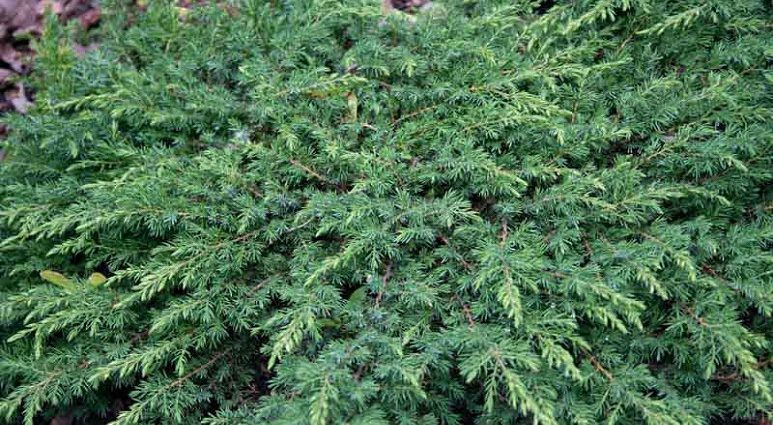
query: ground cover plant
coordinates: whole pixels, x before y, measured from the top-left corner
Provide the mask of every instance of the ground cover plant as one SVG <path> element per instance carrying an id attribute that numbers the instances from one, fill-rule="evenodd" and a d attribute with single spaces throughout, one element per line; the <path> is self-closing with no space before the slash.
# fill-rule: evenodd
<path id="1" fill-rule="evenodd" d="M 185 9 L 160 1 L 103 3 L 99 49 L 76 61 L 69 30 L 50 18 L 38 43 L 33 85 L 37 101 L 26 116 L 5 117 L 10 129 L 0 173 L 0 419 L 4 423 L 141 424 L 652 424 L 767 423 L 771 419 L 773 272 L 773 135 L 770 118 L 771 5 L 763 0 L 590 0 L 541 2 L 502 0 L 442 0 L 413 15 L 397 11 L 385 15 L 375 0 L 240 0 Z"/>

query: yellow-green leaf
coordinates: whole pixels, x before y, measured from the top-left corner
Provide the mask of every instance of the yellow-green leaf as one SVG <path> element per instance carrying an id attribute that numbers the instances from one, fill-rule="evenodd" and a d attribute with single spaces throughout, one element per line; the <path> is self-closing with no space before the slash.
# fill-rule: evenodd
<path id="1" fill-rule="evenodd" d="M 96 287 L 100 286 L 106 282 L 107 278 L 102 274 L 98 272 L 96 272 L 91 274 L 88 280 L 88 281 L 92 286 Z"/>
<path id="2" fill-rule="evenodd" d="M 340 327 L 341 323 L 339 320 L 331 319 L 319 319 L 318 322 L 321 328 L 335 328 Z"/>
<path id="3" fill-rule="evenodd" d="M 40 277 L 45 280 L 56 285 L 65 289 L 74 289 L 75 287 L 74 283 L 69 279 L 60 273 L 50 270 L 44 270 L 40 272 Z"/>

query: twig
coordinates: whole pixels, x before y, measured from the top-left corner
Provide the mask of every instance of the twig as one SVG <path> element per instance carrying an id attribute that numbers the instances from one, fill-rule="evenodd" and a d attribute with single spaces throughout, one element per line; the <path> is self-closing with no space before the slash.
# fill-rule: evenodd
<path id="1" fill-rule="evenodd" d="M 543 239 L 543 242 L 547 244 L 556 232 L 556 230 L 555 229 L 551 229 L 548 233 Z"/>
<path id="2" fill-rule="evenodd" d="M 247 293 L 248 295 L 252 295 L 263 287 L 272 277 L 267 277 L 260 282 L 249 290 Z"/>
<path id="3" fill-rule="evenodd" d="M 320 174 L 309 167 L 294 159 L 287 160 L 293 165 L 301 169 L 310 175 L 316 178 L 322 182 L 329 185 L 336 187 L 338 190 L 343 191 L 347 190 L 347 186 L 344 182 L 337 183 L 326 177 Z"/>
<path id="4" fill-rule="evenodd" d="M 135 335 L 130 339 L 129 344 L 132 345 L 138 341 L 145 338 L 149 335 L 149 331 L 145 329 L 145 331 L 139 333 Z"/>
<path id="5" fill-rule="evenodd" d="M 739 380 L 745 378 L 737 372 L 733 372 L 725 375 L 718 374 L 714 375 L 711 379 L 722 382 L 731 382 Z M 762 369 L 766 368 L 768 364 L 773 364 L 773 358 L 765 360 L 759 360 L 755 366 L 756 369 Z"/>
<path id="6" fill-rule="evenodd" d="M 451 245 L 449 240 L 446 237 L 441 235 L 438 238 L 443 244 L 447 246 L 451 249 L 458 254 L 458 251 Z M 471 270 L 472 268 L 471 264 L 469 263 L 459 254 L 459 261 L 463 267 L 467 270 Z"/>
<path id="7" fill-rule="evenodd" d="M 614 379 L 613 375 L 605 368 L 603 366 L 598 359 L 589 352 L 583 349 L 583 352 L 588 358 L 591 363 L 596 370 L 603 375 L 610 381 Z"/>
<path id="8" fill-rule="evenodd" d="M 362 363 L 358 368 L 357 370 L 352 376 L 355 381 L 359 381 L 366 368 L 369 365 L 366 363 Z"/>
<path id="9" fill-rule="evenodd" d="M 255 186 L 256 185 L 249 185 L 247 188 L 247 189 L 254 197 L 258 198 L 262 198 L 263 196 L 260 192 Z"/>
<path id="10" fill-rule="evenodd" d="M 380 305 L 380 303 L 386 289 L 387 284 L 389 280 L 393 274 L 391 260 L 388 264 L 385 272 L 381 279 L 382 283 L 382 287 L 377 294 L 375 301 L 375 306 L 377 309 Z"/>
<path id="11" fill-rule="evenodd" d="M 564 273 L 558 272 L 547 270 L 542 270 L 542 272 L 547 274 L 553 277 L 560 279 L 564 279 L 570 277 Z"/>
<path id="12" fill-rule="evenodd" d="M 303 170 L 314 177 L 326 183 L 332 184 L 331 183 L 328 179 L 316 172 L 312 169 L 306 166 L 298 161 L 294 159 L 290 159 L 289 162 L 293 165 Z"/>
<path id="13" fill-rule="evenodd" d="M 173 388 L 182 385 L 186 381 L 197 374 L 209 368 L 210 367 L 221 358 L 230 352 L 233 349 L 229 349 L 218 353 L 209 360 L 209 361 L 168 385 L 168 388 Z"/>
<path id="14" fill-rule="evenodd" d="M 685 306 L 684 305 L 683 310 L 686 313 L 701 326 L 705 327 L 709 324 L 702 318 L 697 315 L 692 308 Z"/>
<path id="15" fill-rule="evenodd" d="M 739 376 L 738 372 L 733 372 L 733 373 L 726 375 L 716 375 L 712 376 L 712 379 L 717 381 L 724 382 L 732 382 L 738 380 Z"/>
<path id="16" fill-rule="evenodd" d="M 425 112 L 427 112 L 438 107 L 441 104 L 436 104 L 431 106 L 423 108 L 408 114 L 397 119 L 392 123 L 392 126 L 395 127 L 401 122 L 406 119 L 419 115 Z"/>
<path id="17" fill-rule="evenodd" d="M 584 235 L 582 238 L 583 245 L 585 249 L 588 259 L 590 259 L 593 255 L 593 251 L 588 240 Z"/>
<path id="18" fill-rule="evenodd" d="M 469 327 L 471 327 L 471 328 L 475 326 L 475 322 L 470 309 L 468 305 L 456 294 L 455 293 L 454 298 L 454 299 L 460 303 L 462 307 L 462 312 L 466 319 L 467 319 Z"/>

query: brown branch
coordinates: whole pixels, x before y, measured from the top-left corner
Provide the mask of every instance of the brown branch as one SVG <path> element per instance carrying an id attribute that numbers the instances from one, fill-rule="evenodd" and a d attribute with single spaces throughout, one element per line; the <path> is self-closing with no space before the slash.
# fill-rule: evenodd
<path id="1" fill-rule="evenodd" d="M 553 277 L 560 279 L 564 279 L 569 277 L 569 276 L 565 274 L 560 272 L 556 272 L 547 270 L 542 270 L 542 272 L 547 274 Z"/>
<path id="2" fill-rule="evenodd" d="M 262 194 L 257 187 L 253 184 L 252 184 L 248 186 L 247 189 L 254 197 L 258 198 L 262 198 L 263 196 Z"/>
<path id="3" fill-rule="evenodd" d="M 604 376 L 610 381 L 614 379 L 613 375 L 605 368 L 603 366 L 599 360 L 589 352 L 585 350 L 582 351 L 588 358 L 594 368 L 595 369 Z"/>
<path id="4" fill-rule="evenodd" d="M 737 372 L 733 372 L 733 373 L 726 375 L 714 375 L 711 379 L 725 383 L 730 382 L 736 381 L 740 378 L 741 378 L 739 374 Z"/>
<path id="5" fill-rule="evenodd" d="M 271 278 L 272 277 L 267 277 L 260 282 L 252 288 L 251 287 L 247 293 L 247 295 L 252 295 L 263 287 Z"/>
<path id="6" fill-rule="evenodd" d="M 458 254 L 458 251 L 451 245 L 449 240 L 444 236 L 442 235 L 441 234 L 438 238 L 443 244 L 447 246 L 451 249 Z M 472 268 L 471 264 L 469 263 L 459 254 L 459 261 L 463 267 L 467 270 L 471 270 Z"/>
<path id="7" fill-rule="evenodd" d="M 229 350 L 222 351 L 213 356 L 209 361 L 180 378 L 176 380 L 167 386 L 167 388 L 173 388 L 181 385 L 192 377 L 210 367 L 221 358 L 227 354 L 232 350 L 228 349 Z"/>
<path id="8" fill-rule="evenodd" d="M 342 182 L 338 183 L 313 170 L 313 169 L 294 159 L 287 160 L 293 165 L 301 169 L 310 175 L 314 177 L 324 183 L 334 187 L 340 191 L 346 191 L 348 188 L 347 184 Z"/>
<path id="9" fill-rule="evenodd" d="M 685 306 L 681 309 L 686 313 L 701 326 L 705 327 L 709 325 L 708 324 L 703 318 L 698 316 L 694 311 L 692 308 Z"/>
<path id="10" fill-rule="evenodd" d="M 556 231 L 557 230 L 553 229 L 548 232 L 548 234 L 543 238 L 543 242 L 547 244 L 556 232 Z"/>
<path id="11" fill-rule="evenodd" d="M 387 284 L 389 280 L 393 274 L 391 260 L 387 266 L 385 273 L 381 279 L 382 283 L 382 287 L 377 294 L 375 301 L 375 306 L 377 309 L 380 305 L 380 303 L 386 289 Z"/>
<path id="12" fill-rule="evenodd" d="M 637 27 L 621 44 L 615 51 L 615 55 L 619 54 L 624 48 L 634 37 L 639 28 Z"/>
<path id="13" fill-rule="evenodd" d="M 744 377 L 740 373 L 736 371 L 725 375 L 720 374 L 716 374 L 711 377 L 712 380 L 714 380 L 726 383 L 728 382 L 732 382 L 744 379 Z M 768 364 L 773 364 L 773 358 L 765 360 L 758 360 L 755 366 L 756 369 L 762 369 L 766 368 Z"/>
<path id="14" fill-rule="evenodd" d="M 504 246 L 504 244 L 507 238 L 509 233 L 508 230 L 508 224 L 507 219 L 503 218 L 502 221 L 502 226 L 500 234 L 500 246 Z"/>
<path id="15" fill-rule="evenodd" d="M 316 178 L 328 184 L 333 184 L 330 180 L 298 161 L 294 159 L 290 159 L 289 162 L 293 165 L 303 170 L 307 173 Z"/>
<path id="16" fill-rule="evenodd" d="M 593 251 L 588 240 L 584 235 L 582 238 L 583 245 L 586 252 L 587 258 L 590 259 L 593 255 Z"/>
<path id="17" fill-rule="evenodd" d="M 401 122 L 406 119 L 408 119 L 421 114 L 425 112 L 429 111 L 438 107 L 441 104 L 436 104 L 431 106 L 423 108 L 408 114 L 397 119 L 392 123 L 393 127 L 394 127 Z"/>
<path id="18" fill-rule="evenodd" d="M 368 363 L 362 363 L 358 368 L 357 370 L 352 376 L 355 381 L 360 381 L 361 377 L 368 365 Z"/>
<path id="19" fill-rule="evenodd" d="M 254 236 L 254 235 L 258 233 L 257 231 L 253 232 L 250 232 L 237 237 L 232 240 L 232 242 L 236 243 L 243 242 Z"/>
<path id="20" fill-rule="evenodd" d="M 471 328 L 475 326 L 475 322 L 472 315 L 471 311 L 469 307 L 459 296 L 455 294 L 454 299 L 458 301 L 461 304 L 462 308 L 462 312 L 466 319 L 468 323 L 469 327 L 471 327 Z"/>
<path id="21" fill-rule="evenodd" d="M 704 272 L 718 279 L 726 282 L 728 280 L 723 277 L 711 267 L 708 265 L 704 265 L 701 267 Z"/>
<path id="22" fill-rule="evenodd" d="M 705 264 L 701 266 L 701 271 L 720 281 L 721 282 L 737 293 L 743 292 L 737 287 L 733 286 L 733 282 L 729 280 L 721 275 L 709 265 Z"/>
<path id="23" fill-rule="evenodd" d="M 150 331 L 146 330 L 137 334 L 136 334 L 130 339 L 129 344 L 132 345 L 140 340 L 146 338 L 149 334 L 149 332 Z"/>

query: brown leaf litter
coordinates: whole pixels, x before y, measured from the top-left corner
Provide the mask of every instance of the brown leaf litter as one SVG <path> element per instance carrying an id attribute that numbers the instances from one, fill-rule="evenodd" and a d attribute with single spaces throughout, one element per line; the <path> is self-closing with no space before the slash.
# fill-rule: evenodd
<path id="1" fill-rule="evenodd" d="M 63 21 L 77 19 L 83 29 L 89 29 L 99 22 L 101 12 L 95 0 L 0 0 L 0 115 L 7 113 L 18 113 L 25 114 L 33 104 L 33 93 L 19 80 L 30 73 L 34 53 L 30 46 L 30 40 L 41 34 L 44 14 L 48 8 Z M 76 44 L 72 46 L 76 55 L 82 56 L 97 46 L 93 44 L 86 46 Z M 7 128 L 0 123 L 0 141 L 6 136 Z M 4 160 L 5 154 L 0 148 L 0 161 Z"/>

